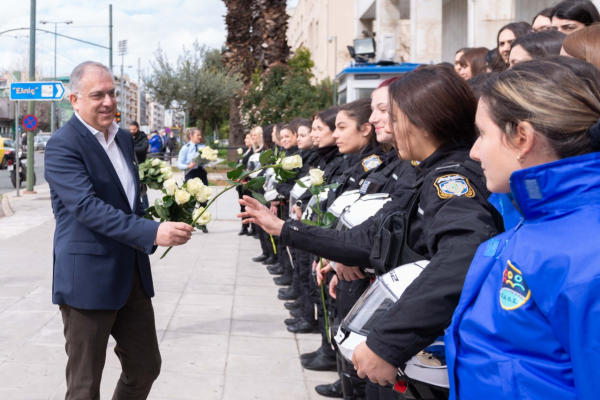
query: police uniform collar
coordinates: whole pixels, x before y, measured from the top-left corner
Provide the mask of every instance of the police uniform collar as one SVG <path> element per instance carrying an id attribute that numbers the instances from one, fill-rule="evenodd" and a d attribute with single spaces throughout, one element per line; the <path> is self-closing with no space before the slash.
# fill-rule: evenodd
<path id="1" fill-rule="evenodd" d="M 318 156 L 326 162 L 328 162 L 332 160 L 336 155 L 340 154 L 337 145 L 334 145 L 330 146 L 322 147 L 315 150 Z"/>
<path id="2" fill-rule="evenodd" d="M 418 165 L 415 169 L 417 180 L 423 177 L 435 168 L 436 168 L 445 162 L 452 160 L 465 159 L 470 159 L 469 154 L 472 144 L 463 142 L 454 142 L 450 143 L 444 143 L 429 156 Z"/>
<path id="3" fill-rule="evenodd" d="M 536 219 L 542 217 L 552 211 L 576 209 L 585 205 L 600 205 L 600 152 L 595 152 L 589 154 L 573 157 L 513 172 L 510 178 L 510 186 L 515 201 L 519 209 L 526 220 Z"/>

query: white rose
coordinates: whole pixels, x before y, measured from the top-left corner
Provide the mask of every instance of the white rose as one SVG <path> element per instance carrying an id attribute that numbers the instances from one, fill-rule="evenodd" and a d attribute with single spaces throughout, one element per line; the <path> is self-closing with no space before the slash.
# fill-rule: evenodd
<path id="1" fill-rule="evenodd" d="M 193 178 L 187 182 L 187 190 L 192 196 L 199 192 L 204 185 L 200 178 Z"/>
<path id="2" fill-rule="evenodd" d="M 200 203 L 206 203 L 213 193 L 213 190 L 207 186 L 203 186 L 195 195 L 196 200 Z"/>
<path id="3" fill-rule="evenodd" d="M 211 213 L 203 207 L 200 207 L 194 211 L 193 216 L 192 215 L 193 220 L 196 220 L 196 224 L 200 225 L 204 225 L 208 224 L 211 220 Z M 204 212 L 198 219 L 198 217 L 204 210 Z"/>
<path id="4" fill-rule="evenodd" d="M 219 144 L 219 140 L 214 140 L 213 144 L 214 143 L 215 144 Z"/>
<path id="5" fill-rule="evenodd" d="M 163 168 L 167 167 L 168 166 L 166 162 L 167 161 L 163 161 L 160 163 L 160 167 Z"/>
<path id="6" fill-rule="evenodd" d="M 170 179 L 173 177 L 173 173 L 171 169 L 166 175 L 165 178 Z"/>
<path id="7" fill-rule="evenodd" d="M 191 196 L 186 190 L 182 189 L 177 189 L 174 194 L 175 200 L 177 204 L 181 205 L 186 203 L 190 200 Z"/>
<path id="8" fill-rule="evenodd" d="M 243 150 L 242 148 L 238 148 L 237 151 L 238 155 L 242 155 L 243 154 Z"/>
<path id="9" fill-rule="evenodd" d="M 160 164 L 160 160 L 156 158 L 154 159 L 153 160 L 151 165 L 154 167 L 159 165 Z"/>
<path id="10" fill-rule="evenodd" d="M 175 180 L 176 179 L 169 178 L 163 182 L 163 187 L 166 191 L 168 195 L 174 195 L 177 188 L 177 184 Z"/>
<path id="11" fill-rule="evenodd" d="M 160 173 L 163 174 L 169 174 L 167 173 L 171 172 L 171 168 L 167 166 L 168 167 L 163 167 L 160 169 Z"/>
<path id="12" fill-rule="evenodd" d="M 311 185 L 316 186 L 322 185 L 324 181 L 323 178 L 324 172 L 321 170 L 317 168 L 309 170 L 310 181 Z"/>
<path id="13" fill-rule="evenodd" d="M 298 155 L 293 155 L 295 156 L 285 157 L 282 162 L 282 168 L 285 170 L 291 170 L 297 168 L 301 168 L 302 166 L 302 158 Z"/>

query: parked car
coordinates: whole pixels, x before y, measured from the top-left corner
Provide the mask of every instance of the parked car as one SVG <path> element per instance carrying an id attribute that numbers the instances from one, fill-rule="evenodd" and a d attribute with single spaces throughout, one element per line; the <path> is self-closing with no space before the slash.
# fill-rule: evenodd
<path id="1" fill-rule="evenodd" d="M 45 150 L 46 142 L 50 139 L 50 135 L 39 135 L 35 137 L 34 144 L 34 149 L 37 150 Z"/>
<path id="2" fill-rule="evenodd" d="M 6 138 L 0 138 L 0 169 L 6 169 L 8 164 L 8 160 L 14 160 L 14 156 L 16 148 L 15 143 L 13 140 Z"/>

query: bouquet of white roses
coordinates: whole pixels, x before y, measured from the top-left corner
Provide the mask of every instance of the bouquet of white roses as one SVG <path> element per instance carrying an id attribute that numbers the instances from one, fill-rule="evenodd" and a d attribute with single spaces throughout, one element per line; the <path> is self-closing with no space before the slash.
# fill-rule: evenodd
<path id="1" fill-rule="evenodd" d="M 285 157 L 285 153 L 279 153 L 276 149 L 263 152 L 260 156 L 260 167 L 253 171 L 245 171 L 244 165 L 240 163 L 230 165 L 233 169 L 227 173 L 227 186 L 211 200 L 213 190 L 204 185 L 200 179 L 196 178 L 180 185 L 173 179 L 163 180 L 161 189 L 164 194 L 163 199 L 157 199 L 154 206 L 148 208 L 146 218 L 152 219 L 157 217 L 162 222 L 167 221 L 184 222 L 193 226 L 200 225 L 206 225 L 211 220 L 211 215 L 208 209 L 218 197 L 237 186 L 241 186 L 250 191 L 255 198 L 264 204 L 266 203 L 263 195 L 255 191 L 262 188 L 266 180 L 264 176 L 256 176 L 263 169 L 273 168 L 276 177 L 282 180 L 293 178 L 296 174 L 292 169 L 302 167 L 302 159 L 298 156 Z M 169 247 L 161 258 L 166 256 L 172 247 Z M 199 205 L 210 200 L 205 208 Z M 252 179 L 245 181 L 252 174 Z"/>
<path id="2" fill-rule="evenodd" d="M 212 148 L 207 146 L 203 147 L 198 150 L 198 155 L 193 161 L 198 164 L 201 165 L 205 165 L 211 162 L 217 161 L 218 159 L 218 150 Z"/>
<path id="3" fill-rule="evenodd" d="M 138 167 L 141 184 L 145 185 L 152 189 L 160 189 L 162 186 L 164 181 L 173 177 L 173 173 L 171 167 L 164 161 L 162 161 L 157 158 L 152 158 L 138 165 Z"/>

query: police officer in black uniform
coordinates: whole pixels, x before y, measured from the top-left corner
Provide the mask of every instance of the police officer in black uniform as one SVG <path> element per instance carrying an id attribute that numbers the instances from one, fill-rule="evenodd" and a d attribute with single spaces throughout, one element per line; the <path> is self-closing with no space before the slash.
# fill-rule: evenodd
<path id="1" fill-rule="evenodd" d="M 396 211 L 383 210 L 370 220 L 371 228 L 344 232 L 325 230 L 296 223 L 273 220 L 258 203 L 246 198 L 247 212 L 242 216 L 261 223 L 270 233 L 279 234 L 282 242 L 346 264 L 375 269 L 380 274 L 404 263 L 427 259 L 431 262 L 407 289 L 391 310 L 369 335 L 365 344 L 359 345 L 353 355 L 359 376 L 365 376 L 383 386 L 369 385 L 368 399 L 391 399 L 402 398 L 388 387 L 396 381 L 398 368 L 441 335 L 449 323 L 460 296 L 466 273 L 479 244 L 503 231 L 501 216 L 487 201 L 488 193 L 480 166 L 469 158 L 469 150 L 476 137 L 474 122 L 476 102 L 465 82 L 453 72 L 439 66 L 428 66 L 408 74 L 389 88 L 393 103 L 390 125 L 400 157 L 422 161 L 416 169 L 416 182 L 404 196 L 394 200 Z"/>

